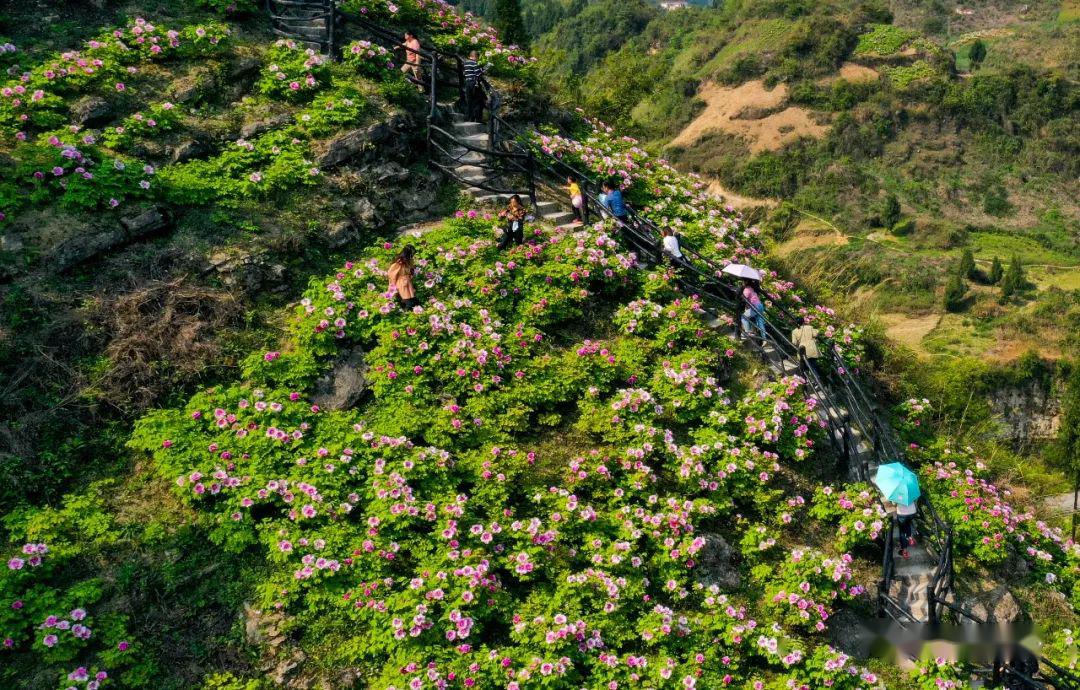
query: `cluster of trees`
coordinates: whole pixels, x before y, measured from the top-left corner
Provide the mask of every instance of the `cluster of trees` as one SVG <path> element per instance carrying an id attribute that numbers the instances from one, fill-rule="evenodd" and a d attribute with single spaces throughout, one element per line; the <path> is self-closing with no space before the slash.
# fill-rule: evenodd
<path id="1" fill-rule="evenodd" d="M 999 299 L 1003 302 L 1020 293 L 1027 285 L 1022 262 L 1018 255 L 1014 254 L 1011 259 L 1007 270 L 1003 268 L 1001 261 L 996 255 L 993 259 L 990 268 L 986 274 L 978 268 L 971 250 L 966 248 L 960 258 L 953 266 L 946 283 L 944 295 L 944 306 L 947 311 L 954 312 L 962 311 L 965 307 L 968 295 L 967 281 L 999 287 Z"/>

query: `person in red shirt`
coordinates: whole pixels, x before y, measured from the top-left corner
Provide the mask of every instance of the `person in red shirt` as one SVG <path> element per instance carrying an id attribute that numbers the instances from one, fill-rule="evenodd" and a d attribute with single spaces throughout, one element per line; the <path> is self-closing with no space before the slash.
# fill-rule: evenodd
<path id="1" fill-rule="evenodd" d="M 423 82 L 423 72 L 421 64 L 421 53 L 422 47 L 417 37 L 410 31 L 406 31 L 404 37 L 404 44 L 406 52 L 405 61 L 401 68 L 402 72 L 415 81 Z"/>

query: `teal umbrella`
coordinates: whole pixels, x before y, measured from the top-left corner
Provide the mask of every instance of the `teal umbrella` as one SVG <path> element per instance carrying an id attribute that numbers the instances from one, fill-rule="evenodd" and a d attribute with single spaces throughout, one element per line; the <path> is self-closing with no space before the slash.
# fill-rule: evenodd
<path id="1" fill-rule="evenodd" d="M 900 505 L 909 505 L 915 502 L 921 494 L 917 477 L 911 470 L 901 463 L 895 462 L 879 466 L 873 479 L 873 483 L 881 490 L 885 498 Z"/>

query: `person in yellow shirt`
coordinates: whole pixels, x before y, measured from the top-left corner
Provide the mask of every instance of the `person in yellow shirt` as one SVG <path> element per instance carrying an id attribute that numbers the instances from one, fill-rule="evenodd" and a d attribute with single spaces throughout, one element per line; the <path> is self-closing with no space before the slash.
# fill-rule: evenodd
<path id="1" fill-rule="evenodd" d="M 584 199 L 579 184 L 574 176 L 568 176 L 567 181 L 567 186 L 575 222 L 583 223 L 583 211 Z"/>

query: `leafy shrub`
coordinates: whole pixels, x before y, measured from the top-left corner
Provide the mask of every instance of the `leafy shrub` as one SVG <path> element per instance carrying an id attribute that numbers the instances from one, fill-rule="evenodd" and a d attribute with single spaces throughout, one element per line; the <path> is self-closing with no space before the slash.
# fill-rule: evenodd
<path id="1" fill-rule="evenodd" d="M 854 52 L 857 55 L 881 57 L 892 55 L 898 52 L 907 44 L 918 35 L 915 31 L 888 24 L 872 24 L 869 31 L 859 36 Z"/>
<path id="2" fill-rule="evenodd" d="M 267 62 L 256 85 L 261 94 L 274 98 L 297 102 L 309 100 L 320 89 L 326 86 L 329 80 L 329 67 L 323 57 L 310 48 L 304 48 L 291 39 L 280 39 L 268 53 L 266 58 Z"/>
<path id="3" fill-rule="evenodd" d="M 915 220 L 911 218 L 905 218 L 894 223 L 891 228 L 891 233 L 899 237 L 909 236 L 915 230 L 916 226 Z"/>
<path id="4" fill-rule="evenodd" d="M 173 104 L 168 102 L 164 102 L 150 107 L 146 113 L 137 112 L 124 119 L 120 125 L 105 129 L 102 133 L 101 143 L 109 148 L 122 151 L 130 150 L 136 139 L 153 137 L 176 130 L 180 123 L 180 116 Z"/>

